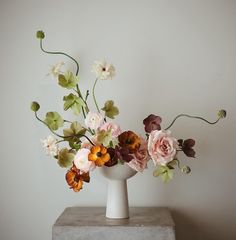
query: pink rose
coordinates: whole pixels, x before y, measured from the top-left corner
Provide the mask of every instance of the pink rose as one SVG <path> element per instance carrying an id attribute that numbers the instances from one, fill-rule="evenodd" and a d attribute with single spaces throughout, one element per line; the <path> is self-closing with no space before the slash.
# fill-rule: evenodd
<path id="1" fill-rule="evenodd" d="M 147 142 L 142 138 L 140 138 L 141 142 L 141 144 L 138 150 L 133 155 L 134 158 L 129 162 L 127 164 L 136 171 L 139 172 L 143 172 L 144 169 L 147 168 L 147 163 L 150 159 L 150 157 L 148 153 L 147 146 Z"/>
<path id="2" fill-rule="evenodd" d="M 100 113 L 94 112 L 89 112 L 86 117 L 85 121 L 85 125 L 89 128 L 93 130 L 97 130 L 104 122 L 104 115 Z"/>
<path id="3" fill-rule="evenodd" d="M 172 138 L 171 133 L 168 129 L 167 131 L 161 130 L 155 130 L 150 133 L 148 141 L 148 151 L 155 165 L 165 165 L 169 162 L 173 160 L 176 154 L 176 151 L 178 144 L 177 140 L 173 137 Z"/>
<path id="4" fill-rule="evenodd" d="M 121 129 L 120 129 L 119 125 L 116 124 L 112 122 L 107 122 L 103 124 L 100 128 L 100 130 L 104 130 L 107 131 L 111 130 L 112 137 L 114 138 L 118 137 L 121 133 Z"/>
<path id="5" fill-rule="evenodd" d="M 95 163 L 93 161 L 89 161 L 88 158 L 88 156 L 90 152 L 90 150 L 85 148 L 81 148 L 76 154 L 74 159 L 74 163 L 77 169 L 79 169 L 81 172 L 86 173 L 95 169 Z"/>

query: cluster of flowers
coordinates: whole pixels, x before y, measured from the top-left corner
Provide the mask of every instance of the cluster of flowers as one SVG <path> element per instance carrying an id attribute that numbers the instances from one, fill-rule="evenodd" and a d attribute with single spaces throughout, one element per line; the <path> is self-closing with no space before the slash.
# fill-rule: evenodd
<path id="1" fill-rule="evenodd" d="M 83 114 L 84 119 L 84 123 L 80 124 L 77 120 L 73 122 L 63 119 L 59 113 L 55 112 L 47 112 L 44 121 L 37 115 L 40 105 L 36 102 L 31 103 L 31 108 L 35 113 L 37 119 L 49 128 L 49 129 L 56 137 L 50 135 L 46 139 L 42 141 L 47 153 L 57 159 L 59 165 L 68 169 L 66 176 L 66 180 L 71 189 L 77 192 L 81 190 L 84 182 L 90 182 L 90 172 L 97 167 L 112 167 L 118 164 L 126 164 L 137 172 L 142 172 L 147 166 L 148 161 L 152 159 L 155 167 L 154 176 L 161 176 L 162 180 L 166 182 L 173 178 L 173 170 L 176 167 L 180 168 L 183 173 L 190 173 L 190 168 L 185 165 L 181 167 L 176 154 L 181 150 L 186 156 L 195 158 L 194 146 L 196 142 L 192 139 L 183 140 L 174 138 L 169 129 L 178 118 L 183 116 L 193 118 L 197 118 L 211 124 L 215 124 L 222 118 L 226 116 L 225 110 L 218 111 L 218 119 L 214 122 L 209 122 L 203 118 L 184 114 L 178 115 L 167 128 L 163 129 L 161 127 L 162 118 L 152 114 L 143 120 L 144 127 L 146 134 L 145 138 L 131 131 L 121 131 L 120 126 L 115 123 L 113 119 L 120 113 L 112 100 L 107 101 L 100 110 L 95 95 L 95 87 L 98 80 L 112 79 L 115 75 L 115 67 L 105 61 L 99 61 L 94 64 L 92 71 L 96 77 L 92 92 L 94 102 L 96 107 L 96 111 L 90 111 L 87 102 L 89 91 L 87 91 L 85 98 L 81 93 L 78 83 L 79 64 L 76 60 L 67 54 L 60 52 L 47 52 L 41 44 L 45 34 L 41 31 L 37 31 L 37 36 L 40 40 L 40 47 L 43 52 L 51 54 L 60 54 L 65 55 L 76 63 L 77 68 L 75 76 L 71 71 L 62 71 L 61 69 L 64 63 L 59 63 L 52 67 L 50 73 L 58 80 L 58 84 L 62 87 L 76 92 L 63 97 L 65 111 L 71 109 L 75 115 Z M 59 128 L 70 122 L 70 128 L 63 128 L 63 136 L 56 132 Z M 67 142 L 70 147 L 58 147 L 61 142 Z M 62 138 L 59 141 L 57 137 Z"/>

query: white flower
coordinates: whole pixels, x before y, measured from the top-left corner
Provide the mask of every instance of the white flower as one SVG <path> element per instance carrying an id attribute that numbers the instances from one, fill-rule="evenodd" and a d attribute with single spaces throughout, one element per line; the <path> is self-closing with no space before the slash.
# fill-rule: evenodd
<path id="1" fill-rule="evenodd" d="M 110 79 L 112 79 L 115 75 L 115 68 L 112 64 L 108 64 L 105 60 L 101 61 L 95 61 L 95 62 L 92 68 L 92 72 L 95 74 L 97 79 L 105 80 Z"/>
<path id="2" fill-rule="evenodd" d="M 92 112 L 90 111 L 87 115 L 85 121 L 85 125 L 89 128 L 93 130 L 97 130 L 104 122 L 104 115 L 100 113 Z"/>
<path id="3" fill-rule="evenodd" d="M 46 139 L 40 141 L 43 143 L 43 147 L 45 148 L 46 152 L 46 154 L 54 157 L 54 156 L 58 155 L 58 153 L 59 149 L 57 143 L 56 145 L 57 141 L 58 140 L 53 137 L 53 136 L 49 135 Z"/>
<path id="4" fill-rule="evenodd" d="M 78 169 L 82 172 L 86 173 L 95 169 L 95 163 L 93 161 L 89 161 L 88 158 L 88 156 L 90 152 L 90 150 L 86 148 L 79 149 L 75 156 L 74 161 L 74 163 L 77 169 Z"/>
<path id="5" fill-rule="evenodd" d="M 51 75 L 55 78 L 57 78 L 59 74 L 60 74 L 62 73 L 61 68 L 64 64 L 64 62 L 60 62 L 56 64 L 51 66 L 50 71 L 48 74 L 49 75 Z"/>

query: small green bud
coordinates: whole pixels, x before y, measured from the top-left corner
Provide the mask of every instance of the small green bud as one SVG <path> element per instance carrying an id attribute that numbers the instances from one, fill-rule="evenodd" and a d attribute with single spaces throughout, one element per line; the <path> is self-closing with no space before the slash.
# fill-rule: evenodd
<path id="1" fill-rule="evenodd" d="M 225 118 L 226 116 L 226 110 L 223 110 L 223 109 L 218 112 L 218 117 L 221 118 Z"/>
<path id="2" fill-rule="evenodd" d="M 35 102 L 32 102 L 31 105 L 31 109 L 33 112 L 37 112 L 40 108 L 40 107 L 39 103 Z"/>
<path id="3" fill-rule="evenodd" d="M 37 31 L 36 36 L 38 39 L 44 39 L 45 35 L 43 31 L 39 30 L 41 31 Z"/>
<path id="4" fill-rule="evenodd" d="M 185 166 L 182 167 L 181 170 L 184 174 L 189 174 L 191 171 L 190 167 L 185 165 Z"/>

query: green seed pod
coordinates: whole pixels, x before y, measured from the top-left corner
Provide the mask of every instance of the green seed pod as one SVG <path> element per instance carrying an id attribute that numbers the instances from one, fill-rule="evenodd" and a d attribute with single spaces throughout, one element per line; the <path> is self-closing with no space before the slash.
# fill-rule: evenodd
<path id="1" fill-rule="evenodd" d="M 36 36 L 38 39 L 44 39 L 45 35 L 43 31 L 39 30 L 41 31 L 37 31 Z"/>
<path id="2" fill-rule="evenodd" d="M 40 106 L 37 102 L 32 102 L 31 105 L 31 109 L 33 112 L 37 112 L 39 110 Z"/>
<path id="3" fill-rule="evenodd" d="M 191 171 L 190 167 L 185 165 L 185 166 L 182 167 L 181 170 L 184 174 L 189 174 Z"/>
<path id="4" fill-rule="evenodd" d="M 226 116 L 226 110 L 223 110 L 223 109 L 218 112 L 218 117 L 221 118 L 225 118 Z"/>

